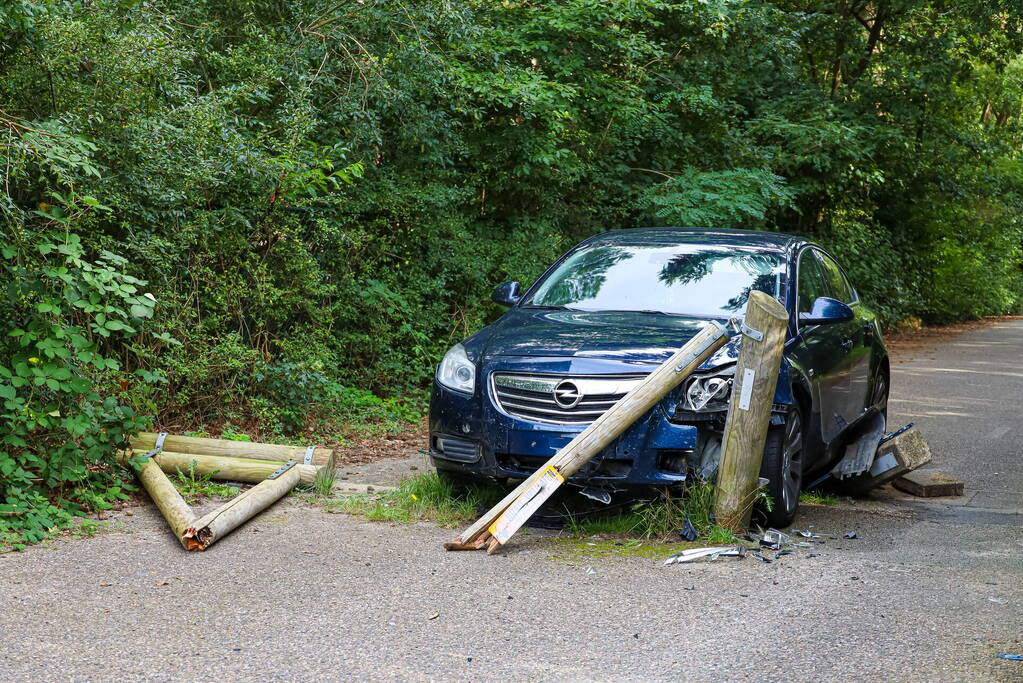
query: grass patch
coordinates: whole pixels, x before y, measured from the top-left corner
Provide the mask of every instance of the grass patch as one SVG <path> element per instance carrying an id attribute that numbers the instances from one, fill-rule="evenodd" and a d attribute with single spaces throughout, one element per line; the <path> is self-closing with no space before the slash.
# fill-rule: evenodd
<path id="1" fill-rule="evenodd" d="M 664 490 L 653 500 L 637 502 L 622 510 L 603 515 L 578 518 L 569 511 L 566 528 L 576 537 L 599 535 L 639 538 L 646 540 L 666 541 L 677 540 L 687 518 L 696 530 L 701 540 L 713 543 L 732 544 L 740 540 L 728 529 L 713 522 L 714 486 L 705 482 L 690 483 L 682 495 L 674 495 Z"/>
<path id="2" fill-rule="evenodd" d="M 479 517 L 478 508 L 482 506 L 490 506 L 499 501 L 505 492 L 501 487 L 481 485 L 459 490 L 438 477 L 435 472 L 404 479 L 396 490 L 377 494 L 349 494 L 327 503 L 326 508 L 329 512 L 341 512 L 362 516 L 371 521 L 406 523 L 429 521 L 447 527 L 470 523 Z"/>
<path id="3" fill-rule="evenodd" d="M 186 473 L 179 468 L 176 475 L 172 480 L 187 504 L 191 505 L 200 500 L 211 497 L 227 498 L 237 495 L 241 490 L 237 487 L 212 481 L 213 474 L 200 475 L 195 472 L 196 461 L 191 461 Z"/>
<path id="4" fill-rule="evenodd" d="M 653 500 L 639 501 L 608 511 L 581 511 L 569 505 L 579 498 L 571 494 L 565 501 L 565 531 L 570 538 L 564 540 L 579 552 L 594 556 L 596 546 L 607 554 L 619 554 L 659 556 L 685 548 L 709 544 L 734 545 L 740 541 L 730 530 L 715 523 L 712 516 L 714 487 L 707 483 L 693 483 L 688 486 L 683 496 L 661 491 Z M 427 521 L 447 527 L 467 525 L 479 518 L 481 510 L 496 504 L 507 492 L 495 484 L 456 489 L 432 472 L 404 479 L 396 491 L 362 494 L 346 494 L 325 503 L 327 511 L 357 515 L 372 521 L 407 523 Z M 678 536 L 688 518 L 699 535 L 697 543 L 681 543 Z"/>
<path id="5" fill-rule="evenodd" d="M 809 492 L 802 492 L 799 497 L 800 503 L 816 505 L 833 506 L 838 505 L 838 498 L 833 495 L 823 493 L 819 491 L 811 491 Z"/>

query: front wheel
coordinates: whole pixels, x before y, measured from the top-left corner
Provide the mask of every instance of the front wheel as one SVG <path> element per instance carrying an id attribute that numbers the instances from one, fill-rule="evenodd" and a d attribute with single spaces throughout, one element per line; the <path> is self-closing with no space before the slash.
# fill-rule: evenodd
<path id="1" fill-rule="evenodd" d="M 803 421 L 799 408 L 792 408 L 787 417 L 785 425 L 769 428 L 766 441 L 760 476 L 769 479 L 767 490 L 773 501 L 772 509 L 763 513 L 768 525 L 775 527 L 786 527 L 791 524 L 797 513 L 802 482 L 804 443 Z"/>

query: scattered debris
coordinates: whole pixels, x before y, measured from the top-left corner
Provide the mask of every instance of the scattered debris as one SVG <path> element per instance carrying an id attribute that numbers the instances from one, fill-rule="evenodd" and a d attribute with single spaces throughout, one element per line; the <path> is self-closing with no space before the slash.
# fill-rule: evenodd
<path id="1" fill-rule="evenodd" d="M 988 600 L 996 604 L 1000 605 L 1004 605 L 1008 603 L 1008 600 L 999 598 L 995 598 L 991 597 L 992 598 L 988 598 Z"/>
<path id="2" fill-rule="evenodd" d="M 611 504 L 611 493 L 605 489 L 594 487 L 587 487 L 580 490 L 580 494 L 587 498 L 606 505 Z"/>
<path id="3" fill-rule="evenodd" d="M 586 572 L 588 575 L 595 574 L 598 572 L 591 566 L 587 566 L 586 568 Z"/>
<path id="4" fill-rule="evenodd" d="M 790 545 L 793 539 L 788 535 L 775 529 L 770 529 L 763 532 L 759 539 L 760 546 L 773 550 L 777 550 L 783 545 Z M 759 540 L 754 538 L 750 540 Z"/>
<path id="5" fill-rule="evenodd" d="M 844 538 L 849 539 L 857 539 L 858 537 L 857 532 L 855 531 L 848 531 L 844 536 Z"/>
<path id="6" fill-rule="evenodd" d="M 680 533 L 681 540 L 688 542 L 696 541 L 699 536 L 698 532 L 687 515 L 684 520 L 683 526 L 679 533 Z"/>
<path id="7" fill-rule="evenodd" d="M 820 538 L 820 535 L 814 533 L 808 530 L 804 530 L 790 529 L 790 532 L 798 535 L 804 538 L 814 538 L 812 539 Z"/>
<path id="8" fill-rule="evenodd" d="M 1001 659 L 1013 661 L 1023 661 L 1023 655 L 1019 654 L 1009 654 L 1003 653 L 1001 654 L 997 654 L 996 656 Z"/>
<path id="9" fill-rule="evenodd" d="M 962 481 L 942 473 L 928 470 L 924 471 L 916 471 L 907 473 L 895 480 L 893 484 L 896 488 L 904 492 L 917 497 L 931 497 L 962 496 L 964 492 L 964 485 Z"/>
<path id="10" fill-rule="evenodd" d="M 438 613 L 435 613 L 428 617 L 428 620 L 434 620 L 438 618 L 440 616 L 438 611 Z"/>
<path id="11" fill-rule="evenodd" d="M 709 560 L 715 560 L 721 557 L 743 557 L 745 549 L 740 546 L 721 546 L 686 550 L 671 556 L 664 563 L 665 566 L 678 563 L 684 563 L 689 562 L 703 558 L 709 558 Z"/>

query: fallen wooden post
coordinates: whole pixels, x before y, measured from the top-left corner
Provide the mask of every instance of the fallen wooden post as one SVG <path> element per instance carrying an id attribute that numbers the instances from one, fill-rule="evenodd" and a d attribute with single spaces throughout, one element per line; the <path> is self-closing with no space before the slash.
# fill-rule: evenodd
<path id="1" fill-rule="evenodd" d="M 744 531 L 749 523 L 756 492 L 787 328 L 788 315 L 783 305 L 765 293 L 755 290 L 749 296 L 743 328 L 744 337 L 735 371 L 734 382 L 722 440 L 722 452 L 715 497 L 715 514 L 718 523 L 736 532 Z"/>
<path id="2" fill-rule="evenodd" d="M 223 457 L 163 451 L 154 457 L 158 465 L 165 473 L 173 475 L 179 471 L 185 473 L 189 472 L 190 466 L 196 475 L 207 476 L 221 480 L 254 483 L 260 482 L 285 463 L 230 457 Z M 314 484 L 318 470 L 317 466 L 296 464 L 295 468 L 299 473 L 301 485 L 310 486 Z M 134 450 L 135 455 L 142 455 L 144 451 Z"/>
<path id="3" fill-rule="evenodd" d="M 152 449 L 124 451 L 118 455 L 123 462 L 131 461 L 135 465 L 137 474 L 144 487 L 157 505 L 178 541 L 189 551 L 202 551 L 278 500 L 303 481 L 313 484 L 320 468 L 310 465 L 299 465 L 295 461 L 276 463 L 272 462 L 162 451 L 165 443 L 170 440 L 166 434 L 159 434 L 153 440 Z M 190 470 L 202 476 L 211 475 L 236 481 L 260 481 L 257 485 L 232 499 L 219 508 L 200 518 L 190 508 L 165 473 Z"/>
<path id="4" fill-rule="evenodd" d="M 169 435 L 164 438 L 163 450 L 179 453 L 225 457 L 230 457 L 277 462 L 295 461 L 300 464 L 322 466 L 328 464 L 333 450 L 326 448 L 312 448 L 230 440 Z M 155 433 L 144 432 L 131 439 L 133 449 L 148 450 L 153 448 L 157 438 Z M 309 462 L 305 463 L 307 451 L 310 455 Z"/>
<path id="5" fill-rule="evenodd" d="M 183 535 L 183 543 L 189 551 L 202 551 L 277 501 L 289 492 L 299 483 L 300 475 L 294 463 L 280 468 L 284 470 L 272 478 L 268 478 L 247 491 L 240 494 L 219 508 L 193 522 Z"/>
<path id="6" fill-rule="evenodd" d="M 184 538 L 185 533 L 195 522 L 196 516 L 177 490 L 157 464 L 151 458 L 142 463 L 136 474 L 143 486 L 155 503 L 170 527 L 172 532 L 181 544 L 187 548 Z"/>
<path id="7" fill-rule="evenodd" d="M 485 544 L 489 553 L 504 544 L 562 483 L 602 450 L 657 403 L 666 393 L 679 384 L 725 343 L 729 336 L 726 325 L 711 321 L 706 327 L 565 446 L 559 452 L 452 542 L 444 544 L 448 550 L 481 549 Z"/>

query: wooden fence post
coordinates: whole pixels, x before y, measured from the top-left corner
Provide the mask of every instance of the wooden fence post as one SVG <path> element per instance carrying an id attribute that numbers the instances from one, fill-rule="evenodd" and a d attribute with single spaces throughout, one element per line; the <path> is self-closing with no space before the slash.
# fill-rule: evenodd
<path id="1" fill-rule="evenodd" d="M 736 368 L 732 392 L 722 440 L 722 454 L 717 479 L 715 514 L 718 523 L 737 532 L 744 531 L 748 527 L 759 476 L 788 323 L 788 315 L 783 305 L 765 293 L 753 290 L 748 300 L 745 319 L 744 335 Z"/>

